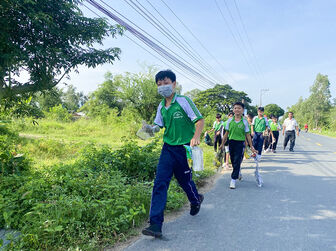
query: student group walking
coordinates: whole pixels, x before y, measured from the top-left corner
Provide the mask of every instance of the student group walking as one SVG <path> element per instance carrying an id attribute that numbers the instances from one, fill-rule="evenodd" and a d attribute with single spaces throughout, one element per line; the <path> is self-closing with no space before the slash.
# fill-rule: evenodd
<path id="1" fill-rule="evenodd" d="M 164 213 L 169 185 L 173 174 L 186 194 L 190 203 L 190 215 L 195 217 L 199 212 L 205 196 L 199 193 L 192 178 L 192 170 L 188 164 L 186 146 L 194 147 L 200 144 L 204 123 L 204 119 L 192 100 L 186 96 L 175 94 L 176 82 L 176 76 L 171 70 L 165 70 L 157 73 L 155 79 L 158 89 L 158 93 L 164 98 L 158 106 L 153 126 L 148 126 L 153 133 L 164 127 L 163 142 L 164 142 L 157 167 L 152 194 L 149 216 L 149 226 L 143 229 L 142 234 L 157 237 L 162 237 L 162 227 L 164 220 Z M 299 134 L 298 125 L 291 112 L 281 128 L 276 116 L 270 116 L 269 120 L 265 115 L 263 106 L 258 108 L 258 115 L 254 117 L 248 113 L 245 118 L 244 113 L 245 105 L 241 102 L 235 102 L 232 107 L 233 111 L 228 114 L 226 121 L 222 121 L 222 114 L 217 114 L 212 129 L 205 133 L 206 143 L 211 144 L 210 132 L 214 132 L 213 145 L 216 157 L 225 170 L 229 170 L 231 160 L 232 168 L 231 179 L 229 183 L 229 189 L 236 189 L 236 180 L 242 180 L 241 165 L 244 158 L 244 153 L 249 152 L 256 163 L 255 176 L 258 187 L 262 187 L 263 181 L 259 172 L 259 164 L 263 152 L 276 152 L 278 140 L 281 129 L 284 137 L 284 150 L 290 141 L 289 151 L 294 151 L 295 139 Z"/>

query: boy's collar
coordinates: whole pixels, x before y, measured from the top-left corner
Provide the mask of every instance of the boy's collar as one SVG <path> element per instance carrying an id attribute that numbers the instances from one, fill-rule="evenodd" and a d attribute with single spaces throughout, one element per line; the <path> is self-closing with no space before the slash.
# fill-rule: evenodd
<path id="1" fill-rule="evenodd" d="M 172 100 L 171 103 L 174 103 L 176 100 L 177 94 L 175 92 Z"/>
<path id="2" fill-rule="evenodd" d="M 243 119 L 243 116 L 241 114 L 240 119 Z M 236 115 L 232 118 L 236 119 Z"/>
<path id="3" fill-rule="evenodd" d="M 170 104 L 175 103 L 177 95 L 175 92 L 172 100 L 171 102 L 172 103 Z M 163 98 L 162 103 L 163 106 L 165 106 L 166 102 L 166 100 L 167 99 Z"/>

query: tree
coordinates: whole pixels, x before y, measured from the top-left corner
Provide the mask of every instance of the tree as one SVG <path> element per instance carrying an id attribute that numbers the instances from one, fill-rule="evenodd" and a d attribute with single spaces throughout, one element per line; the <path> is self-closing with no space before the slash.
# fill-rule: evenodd
<path id="1" fill-rule="evenodd" d="M 50 90 L 36 93 L 34 98 L 33 99 L 33 103 L 36 103 L 39 108 L 43 111 L 44 111 L 48 112 L 50 108 L 62 104 L 62 96 L 64 95 L 62 90 L 61 90 L 56 87 L 55 87 Z"/>
<path id="2" fill-rule="evenodd" d="M 332 106 L 331 105 L 330 83 L 327 75 L 323 75 L 319 73 L 316 78 L 315 82 L 310 88 L 310 96 L 306 99 L 300 98 L 297 103 L 287 109 L 294 112 L 294 115 L 298 122 L 302 124 L 308 123 L 310 127 L 315 128 L 326 126 L 328 127 L 329 119 L 328 120 L 330 110 Z"/>
<path id="3" fill-rule="evenodd" d="M 219 113 L 226 114 L 231 110 L 234 103 L 238 101 L 243 101 L 249 113 L 251 109 L 251 105 L 250 107 L 251 100 L 245 92 L 238 91 L 234 90 L 231 86 L 226 84 L 227 85 L 217 85 L 213 88 L 202 91 L 198 94 L 194 101 L 197 106 L 200 110 L 202 114 L 206 116 L 206 115 L 212 111 L 215 111 Z"/>
<path id="4" fill-rule="evenodd" d="M 193 89 L 189 91 L 184 93 L 184 95 L 188 97 L 193 100 L 196 99 L 197 95 L 202 91 L 200 90 L 196 88 L 197 89 Z"/>
<path id="5" fill-rule="evenodd" d="M 134 74 L 132 73 L 127 73 L 123 75 L 119 75 L 115 76 L 114 81 L 120 88 L 121 97 L 129 108 L 134 109 L 144 120 L 148 121 L 152 121 L 156 114 L 157 108 L 163 97 L 159 95 L 157 90 L 157 86 L 155 82 L 155 76 L 156 68 L 150 67 L 147 72 Z M 181 91 L 181 86 L 177 85 L 176 92 Z"/>
<path id="6" fill-rule="evenodd" d="M 12 119 L 13 117 L 17 118 L 26 116 L 29 117 L 39 118 L 44 116 L 42 111 L 41 110 L 32 99 L 32 97 L 27 97 L 29 98 L 18 96 L 13 96 L 13 97 L 0 100 L 0 120 L 5 119 Z M 33 123 L 35 123 L 34 120 Z"/>
<path id="7" fill-rule="evenodd" d="M 78 6 L 81 0 L 64 0 L 60 1 L 48 0 L 2 0 L 0 7 L 0 98 L 4 98 L 17 95 L 51 89 L 59 83 L 72 70 L 77 70 L 78 65 L 85 65 L 89 67 L 95 67 L 100 64 L 105 63 L 111 63 L 118 58 L 120 52 L 120 48 L 97 49 L 93 48 L 93 44 L 102 44 L 103 39 L 109 35 L 114 37 L 118 34 L 122 34 L 122 29 L 119 25 L 113 26 L 109 25 L 105 19 L 84 17 Z M 22 72 L 28 73 L 29 79 L 25 82 L 19 81 L 18 78 Z"/>
<path id="8" fill-rule="evenodd" d="M 87 98 L 83 93 L 84 92 L 76 92 L 76 88 L 72 85 L 69 85 L 66 91 L 64 92 L 63 93 L 62 97 L 63 105 L 68 111 L 72 111 L 72 112 L 76 111 L 85 103 Z"/>
<path id="9" fill-rule="evenodd" d="M 85 104 L 80 110 L 87 112 L 89 116 L 95 116 L 101 113 L 101 111 L 106 112 L 106 109 L 117 109 L 119 114 L 125 105 L 121 97 L 120 87 L 120 83 L 114 80 L 112 73 L 108 72 L 105 75 L 105 81 L 89 96 L 88 100 Z"/>
<path id="10" fill-rule="evenodd" d="M 264 111 L 265 115 L 269 116 L 272 115 L 273 115 L 279 118 L 279 117 L 284 115 L 284 110 L 279 106 L 275 104 L 269 104 L 264 107 Z"/>
<path id="11" fill-rule="evenodd" d="M 329 111 L 331 107 L 331 103 L 330 98 L 331 100 L 330 87 L 330 83 L 327 75 L 323 75 L 319 73 L 316 78 L 316 79 L 314 83 L 310 88 L 311 95 L 309 97 L 307 101 L 309 107 L 312 114 L 313 120 L 315 123 L 314 127 L 317 127 L 325 123 L 325 113 Z"/>

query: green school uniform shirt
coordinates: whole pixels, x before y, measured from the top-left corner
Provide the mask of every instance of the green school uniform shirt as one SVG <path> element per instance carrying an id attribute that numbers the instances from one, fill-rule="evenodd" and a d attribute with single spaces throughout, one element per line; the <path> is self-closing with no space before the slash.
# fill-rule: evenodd
<path id="1" fill-rule="evenodd" d="M 245 141 L 246 135 L 246 134 L 250 132 L 249 127 L 248 121 L 247 120 L 243 118 L 239 121 L 235 121 L 235 118 L 233 117 L 228 120 L 226 124 L 225 130 L 229 132 L 228 137 L 229 140 L 244 141 Z"/>
<path id="2" fill-rule="evenodd" d="M 263 132 L 267 129 L 265 128 L 270 126 L 269 125 L 267 119 L 264 117 L 260 119 L 258 116 L 255 116 L 253 119 L 252 124 L 254 127 L 254 131 L 259 133 L 261 132 Z"/>
<path id="3" fill-rule="evenodd" d="M 194 135 L 195 131 L 195 127 L 194 123 L 203 118 L 201 114 L 198 110 L 195 105 L 190 98 L 181 95 L 175 94 L 171 103 L 170 107 L 165 107 L 165 100 L 164 98 L 158 107 L 156 117 L 153 123 L 165 129 L 163 139 L 164 142 L 170 145 L 183 145 L 189 143 Z"/>
<path id="4" fill-rule="evenodd" d="M 274 123 L 272 120 L 270 123 L 270 129 L 273 131 L 278 131 L 276 130 L 281 129 L 281 127 L 279 123 L 279 122 Z"/>
<path id="5" fill-rule="evenodd" d="M 216 132 L 220 130 L 224 123 L 223 121 L 217 122 L 218 121 L 214 121 L 213 128 L 215 131 Z"/>

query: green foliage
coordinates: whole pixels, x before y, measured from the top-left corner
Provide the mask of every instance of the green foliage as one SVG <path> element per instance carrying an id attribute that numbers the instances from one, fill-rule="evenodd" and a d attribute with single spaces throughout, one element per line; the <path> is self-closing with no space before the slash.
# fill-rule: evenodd
<path id="1" fill-rule="evenodd" d="M 82 160 L 84 165 L 98 171 L 102 170 L 111 169 L 118 170 L 124 175 L 134 180 L 143 181 L 150 181 L 154 179 L 156 167 L 160 151 L 157 146 L 158 140 L 154 141 L 149 144 L 142 147 L 138 146 L 135 141 L 127 141 L 125 138 L 125 144 L 119 149 L 112 152 L 110 148 L 105 147 L 98 149 L 94 146 L 90 145 L 82 150 Z"/>
<path id="2" fill-rule="evenodd" d="M 147 71 L 143 73 L 137 73 L 137 74 L 126 72 L 128 73 L 112 76 L 111 72 L 106 73 L 104 83 L 100 85 L 98 89 L 91 95 L 85 105 L 80 109 L 83 111 L 90 117 L 106 117 L 110 109 L 117 109 L 120 114 L 124 108 L 137 114 L 144 120 L 151 122 L 156 114 L 157 107 L 162 98 L 157 92 L 157 87 L 154 75 L 156 69 L 152 67 L 148 67 Z M 180 93 L 182 87 L 178 85 L 176 91 Z"/>
<path id="3" fill-rule="evenodd" d="M 0 124 L 0 176 L 7 176 L 13 174 L 20 174 L 24 171 L 28 169 L 28 162 L 26 158 L 22 154 L 18 154 L 15 144 L 17 140 L 18 136 L 14 133 L 7 129 L 4 125 Z"/>
<path id="4" fill-rule="evenodd" d="M 51 250 L 55 247 L 62 249 L 71 249 L 91 250 L 110 245 L 121 238 L 132 228 L 141 224 L 148 217 L 154 174 L 159 155 L 158 142 L 154 141 L 142 147 L 138 146 L 134 141 L 125 142 L 120 149 L 116 150 L 103 146 L 90 145 L 81 151 L 80 156 L 73 164 L 60 164 L 35 170 L 27 171 L 22 176 L 14 175 L 0 178 L 0 226 L 19 230 L 21 234 L 17 240 L 11 243 L 10 248 L 17 249 Z M 174 178 L 168 192 L 167 211 L 173 210 L 182 206 L 186 201 L 186 196 Z M 212 174 L 212 170 L 199 173 L 196 181 L 199 185 L 204 178 Z"/>
<path id="5" fill-rule="evenodd" d="M 56 87 L 53 88 L 42 92 L 38 92 L 33 99 L 35 103 L 37 103 L 39 108 L 43 111 L 46 112 L 48 112 L 50 108 L 57 106 L 62 104 L 62 97 L 63 93 L 62 90 L 61 90 Z"/>
<path id="6" fill-rule="evenodd" d="M 257 112 L 258 106 L 249 106 L 248 113 L 249 114 L 251 114 L 252 116 L 256 116 L 259 114 Z"/>
<path id="7" fill-rule="evenodd" d="M 9 119 L 23 117 L 27 116 L 36 118 L 41 117 L 43 117 L 43 114 L 40 109 L 36 106 L 32 100 L 32 96 L 26 95 L 22 95 L 24 96 L 16 96 L 5 98 L 0 99 L 0 119 Z"/>
<path id="8" fill-rule="evenodd" d="M 58 247 L 74 249 L 78 247 L 84 249 L 91 250 L 99 245 L 103 245 L 107 243 L 113 244 L 113 238 L 116 239 L 130 228 L 139 225 L 147 215 L 150 201 L 150 186 L 144 183 L 131 183 L 117 171 L 101 172 L 95 171 L 80 165 L 61 165 L 24 177 L 12 176 L 2 180 L 0 196 L 3 200 L 0 209 L 2 217 L 0 219 L 1 225 L 20 230 L 21 234 L 19 241 L 13 245 L 17 249 L 49 250 Z"/>
<path id="9" fill-rule="evenodd" d="M 272 115 L 273 115 L 279 118 L 280 117 L 284 115 L 284 110 L 282 108 L 275 104 L 269 104 L 264 107 L 264 111 L 265 115 L 269 116 Z"/>
<path id="10" fill-rule="evenodd" d="M 141 223 L 147 215 L 149 208 L 150 201 L 151 183 L 138 181 L 143 180 L 152 181 L 159 153 L 155 146 L 158 142 L 153 142 L 146 146 L 140 147 L 133 142 L 127 142 L 120 150 L 114 151 L 106 147 L 89 146 L 83 150 L 80 157 L 75 163 L 66 165 L 62 164 L 28 173 L 22 176 L 12 175 L 8 177 L 2 177 L 0 185 L 0 227 L 19 229 L 22 235 L 18 244 L 16 244 L 18 248 L 50 249 L 55 246 L 73 248 L 77 246 L 88 249 L 106 242 L 111 242 L 111 236 L 117 237 L 131 228 Z M 122 158 L 121 154 L 126 154 L 126 160 Z"/>
<path id="11" fill-rule="evenodd" d="M 235 102 L 244 100 L 244 103 L 248 111 L 250 110 L 250 106 L 251 100 L 246 93 L 239 91 L 234 90 L 231 86 L 226 84 L 227 85 L 217 85 L 213 88 L 202 91 L 198 93 L 196 98 L 194 101 L 201 113 L 205 116 L 211 111 L 213 110 L 219 113 L 228 114 L 231 109 L 232 111 L 232 106 Z"/>
<path id="12" fill-rule="evenodd" d="M 294 116 L 301 125 L 308 124 L 310 128 L 316 128 L 330 127 L 329 123 L 331 119 L 328 119 L 330 110 L 332 106 L 330 101 L 331 97 L 330 90 L 330 83 L 327 75 L 318 74 L 314 83 L 310 88 L 310 96 L 306 99 L 300 98 L 297 103 L 292 106 L 288 108 L 288 110 L 294 112 Z"/>
<path id="13" fill-rule="evenodd" d="M 63 93 L 62 99 L 64 107 L 69 111 L 74 112 L 76 111 L 86 102 L 87 98 L 83 93 L 84 92 L 76 92 L 76 88 L 72 85 L 68 85 L 68 86 L 67 90 Z"/>
<path id="14" fill-rule="evenodd" d="M 53 119 L 57 121 L 61 121 L 66 122 L 71 120 L 71 115 L 66 108 L 63 108 L 61 104 L 58 105 L 53 107 L 49 109 L 49 112 L 45 113 L 47 118 Z"/>
<path id="15" fill-rule="evenodd" d="M 113 75 L 108 71 L 105 75 L 105 81 L 99 86 L 97 90 L 92 93 L 89 97 L 88 100 L 85 104 L 81 109 L 81 111 L 84 111 L 88 116 L 93 117 L 101 116 L 108 113 L 108 109 L 117 109 L 119 114 L 125 105 L 123 100 L 121 99 L 120 88 L 120 84 L 118 81 L 114 81 Z"/>
<path id="16" fill-rule="evenodd" d="M 193 100 L 197 98 L 197 94 L 198 96 L 201 91 L 202 90 L 197 89 L 193 89 L 189 91 L 184 93 L 184 95 L 188 97 Z"/>
<path id="17" fill-rule="evenodd" d="M 59 83 L 61 79 L 69 73 L 72 68 L 76 70 L 79 65 L 85 65 L 89 67 L 94 67 L 103 63 L 111 63 L 118 58 L 120 52 L 120 48 L 110 48 L 105 50 L 92 48 L 93 44 L 102 44 L 103 39 L 110 35 L 114 38 L 118 33 L 121 34 L 123 30 L 120 26 L 111 26 L 104 18 L 92 18 L 84 17 L 78 6 L 81 0 L 73 0 L 53 1 L 49 0 L 37 1 L 7 0 L 1 2 L 0 9 L 0 97 L 6 97 L 29 92 L 35 92 L 50 89 Z M 23 69 L 29 74 L 29 80 L 25 83 L 19 81 L 18 78 Z"/>
<path id="18" fill-rule="evenodd" d="M 157 86 L 155 82 L 154 71 L 156 70 L 153 68 L 149 68 L 148 72 L 135 74 L 131 73 L 127 73 L 123 75 L 119 75 L 115 76 L 114 81 L 120 87 L 120 91 L 121 97 L 125 102 L 127 106 L 132 107 L 144 120 L 148 121 L 152 121 L 156 113 L 157 107 L 160 102 L 162 98 L 157 91 Z"/>
<path id="19" fill-rule="evenodd" d="M 141 225 L 148 216 L 153 181 L 162 143 L 156 139 L 151 142 L 141 141 L 141 145 L 134 140 L 129 141 L 125 140 L 133 137 L 141 125 L 141 120 L 130 108 L 125 108 L 118 117 L 118 111 L 114 110 L 107 116 L 105 121 L 98 119 L 83 119 L 65 122 L 53 120 L 51 118 L 37 119 L 38 124 L 34 125 L 30 122 L 33 118 L 17 119 L 9 126 L 26 138 L 20 138 L 6 129 L 6 134 L 13 139 L 13 149 L 17 152 L 22 152 L 29 156 L 32 160 L 20 171 L 20 175 L 10 173 L 5 176 L 0 176 L 0 228 L 7 227 L 18 230 L 21 234 L 18 240 L 11 243 L 8 249 L 17 250 L 52 250 L 56 248 L 64 250 L 93 250 L 102 249 L 127 236 L 135 226 Z M 182 206 L 188 200 L 174 178 L 168 192 L 167 210 L 171 211 Z M 204 179 L 214 172 L 207 170 L 198 174 L 199 178 L 194 175 L 197 184 L 202 184 Z M 204 149 L 207 169 L 214 154 L 212 148 Z M 50 164 L 50 159 L 55 160 Z"/>

